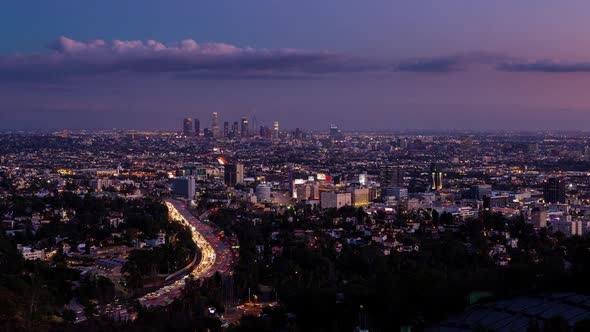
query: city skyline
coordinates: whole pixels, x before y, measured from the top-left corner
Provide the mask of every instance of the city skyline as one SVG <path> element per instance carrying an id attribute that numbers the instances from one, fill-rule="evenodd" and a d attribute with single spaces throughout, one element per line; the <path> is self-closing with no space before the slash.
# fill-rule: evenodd
<path id="1" fill-rule="evenodd" d="M 209 331 L 213 332 L 384 331 L 590 331 L 590 94 L 590 50 L 584 33 L 590 30 L 590 2 L 537 0 L 445 0 L 200 1 L 106 0 L 95 2 L 64 0 L 6 2 L 0 12 L 0 222 L 0 331 Z"/>
<path id="2" fill-rule="evenodd" d="M 590 120 L 590 99 L 583 89 L 590 81 L 590 55 L 581 41 L 589 25 L 583 14 L 590 8 L 587 3 L 577 1 L 557 5 L 549 1 L 496 2 L 487 4 L 458 0 L 443 4 L 433 1 L 417 4 L 400 1 L 375 1 L 368 5 L 349 1 L 314 3 L 303 1 L 296 4 L 274 4 L 263 0 L 229 6 L 210 1 L 196 3 L 181 1 L 172 5 L 130 1 L 122 4 L 106 1 L 87 7 L 70 0 L 52 4 L 10 4 L 0 15 L 7 28 L 0 35 L 4 41 L 0 46 L 0 130 L 110 129 L 115 128 L 172 130 L 186 116 L 201 118 L 215 111 L 235 119 L 243 116 L 277 120 L 294 128 L 317 129 L 334 122 L 346 130 L 499 130 L 585 130 L 584 123 Z M 114 20 L 105 26 L 99 19 L 108 13 Z"/>

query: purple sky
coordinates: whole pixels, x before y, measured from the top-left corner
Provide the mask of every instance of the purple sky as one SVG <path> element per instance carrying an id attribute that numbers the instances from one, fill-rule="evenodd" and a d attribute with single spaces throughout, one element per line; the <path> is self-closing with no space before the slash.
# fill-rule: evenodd
<path id="1" fill-rule="evenodd" d="M 283 128 L 325 128 L 333 122 L 345 129 L 526 129 L 585 129 L 590 117 L 590 95 L 585 91 L 590 82 L 590 51 L 584 32 L 590 31 L 589 2 L 580 1 L 563 2 L 536 0 L 482 2 L 462 0 L 435 1 L 337 0 L 288 2 L 269 0 L 233 1 L 178 1 L 173 4 L 154 1 L 104 1 L 90 5 L 71 0 L 33 4 L 27 1 L 3 6 L 0 17 L 5 26 L 0 35 L 0 130 L 25 129 L 57 129 L 126 128 L 177 129 L 185 116 L 200 118 L 203 127 L 208 125 L 213 111 L 219 112 L 221 121 L 235 121 L 243 116 L 256 117 L 260 126 L 279 119 Z"/>

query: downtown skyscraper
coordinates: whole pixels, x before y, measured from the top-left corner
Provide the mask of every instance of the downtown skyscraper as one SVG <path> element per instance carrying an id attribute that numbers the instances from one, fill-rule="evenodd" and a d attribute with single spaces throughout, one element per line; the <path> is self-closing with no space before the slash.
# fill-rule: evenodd
<path id="1" fill-rule="evenodd" d="M 212 132 L 214 137 L 219 137 L 219 123 L 218 114 L 217 112 L 213 112 L 212 115 Z"/>

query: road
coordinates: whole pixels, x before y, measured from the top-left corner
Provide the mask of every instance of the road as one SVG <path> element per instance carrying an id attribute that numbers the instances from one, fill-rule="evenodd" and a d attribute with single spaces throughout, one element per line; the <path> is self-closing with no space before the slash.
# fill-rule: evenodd
<path id="1" fill-rule="evenodd" d="M 231 253 L 229 248 L 218 238 L 214 229 L 191 214 L 183 202 L 176 200 L 169 199 L 164 201 L 168 208 L 170 217 L 174 220 L 178 221 L 190 227 L 192 232 L 193 240 L 197 246 L 201 251 L 201 259 L 194 269 L 190 273 L 196 279 L 201 279 L 209 277 L 218 272 L 222 274 L 226 274 L 231 273 Z M 177 280 L 155 291 L 145 295 L 138 299 L 141 305 L 147 307 L 168 305 L 181 295 L 185 283 L 184 279 L 188 278 L 189 271 L 184 275 L 180 276 Z"/>

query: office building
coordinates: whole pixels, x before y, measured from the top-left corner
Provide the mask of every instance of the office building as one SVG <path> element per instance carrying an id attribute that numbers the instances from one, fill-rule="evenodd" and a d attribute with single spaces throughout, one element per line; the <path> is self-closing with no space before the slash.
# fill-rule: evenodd
<path id="1" fill-rule="evenodd" d="M 492 195 L 492 186 L 487 184 L 480 184 L 472 186 L 471 190 L 471 194 L 472 198 L 480 200 L 484 200 L 484 197 L 491 197 Z"/>
<path id="2" fill-rule="evenodd" d="M 260 129 L 259 134 L 261 138 L 267 139 L 271 139 L 272 137 L 272 132 L 270 128 L 265 126 L 261 126 Z"/>
<path id="3" fill-rule="evenodd" d="M 268 184 L 260 184 L 256 187 L 255 191 L 255 194 L 258 202 L 270 202 L 271 200 L 271 186 Z"/>
<path id="4" fill-rule="evenodd" d="M 213 112 L 212 115 L 212 132 L 214 137 L 219 137 L 220 132 L 219 131 L 218 113 L 217 112 Z"/>
<path id="5" fill-rule="evenodd" d="M 229 122 L 225 121 L 223 127 L 223 137 L 228 137 L 229 135 Z"/>
<path id="6" fill-rule="evenodd" d="M 296 184 L 295 187 L 295 191 L 294 196 L 299 200 L 307 200 L 311 198 L 312 198 L 312 187 L 308 184 L 303 183 L 305 184 Z"/>
<path id="7" fill-rule="evenodd" d="M 232 136 L 237 137 L 239 134 L 239 129 L 238 122 L 236 121 L 232 123 L 231 131 L 232 135 Z"/>
<path id="8" fill-rule="evenodd" d="M 322 209 L 335 208 L 339 209 L 345 206 L 352 206 L 352 196 L 350 192 L 321 192 L 321 199 L 320 204 Z"/>
<path id="9" fill-rule="evenodd" d="M 540 206 L 538 207 L 534 207 L 531 212 L 531 220 L 534 226 L 540 228 L 547 227 L 547 223 L 548 213 L 544 206 Z"/>
<path id="10" fill-rule="evenodd" d="M 277 139 L 278 137 L 279 139 L 279 122 L 277 121 L 275 121 L 273 127 L 273 138 Z"/>
<path id="11" fill-rule="evenodd" d="M 407 188 L 399 187 L 387 187 L 389 188 L 384 188 L 382 191 L 382 196 L 385 197 L 394 197 L 398 200 L 402 200 L 407 198 L 408 196 L 408 190 Z"/>
<path id="12" fill-rule="evenodd" d="M 553 177 L 543 180 L 543 197 L 546 203 L 566 203 L 565 185 L 565 181 L 562 179 Z"/>
<path id="13" fill-rule="evenodd" d="M 173 179 L 172 184 L 173 190 L 173 194 L 177 196 L 183 196 L 190 200 L 191 200 L 195 197 L 196 189 L 195 180 L 193 176 L 185 176 L 181 177 L 177 177 Z"/>
<path id="14" fill-rule="evenodd" d="M 369 188 L 356 188 L 352 190 L 352 205 L 356 207 L 368 206 L 369 202 Z"/>
<path id="15" fill-rule="evenodd" d="M 194 119 L 194 133 L 196 137 L 200 136 L 200 123 L 199 119 Z"/>
<path id="16" fill-rule="evenodd" d="M 329 133 L 330 139 L 335 140 L 343 140 L 344 138 L 344 136 L 337 125 L 331 123 Z"/>
<path id="17" fill-rule="evenodd" d="M 225 184 L 229 187 L 233 187 L 238 184 L 242 184 L 244 181 L 244 165 L 239 163 L 234 164 L 226 164 L 224 167 L 224 176 Z"/>
<path id="18" fill-rule="evenodd" d="M 380 167 L 379 181 L 382 188 L 403 186 L 403 170 L 397 166 L 385 165 Z"/>
<path id="19" fill-rule="evenodd" d="M 303 132 L 299 129 L 301 128 L 296 128 L 294 134 L 294 139 L 298 140 L 302 140 L 303 138 Z"/>
<path id="20" fill-rule="evenodd" d="M 192 118 L 185 118 L 183 121 L 183 135 L 189 137 L 194 136 L 193 126 L 193 122 Z"/>
<path id="21" fill-rule="evenodd" d="M 364 186 L 365 185 L 367 184 L 367 174 L 366 172 L 364 173 L 359 174 L 359 184 Z"/>
<path id="22" fill-rule="evenodd" d="M 241 137 L 248 137 L 249 135 L 249 126 L 248 121 L 246 117 L 242 117 L 241 122 Z"/>

